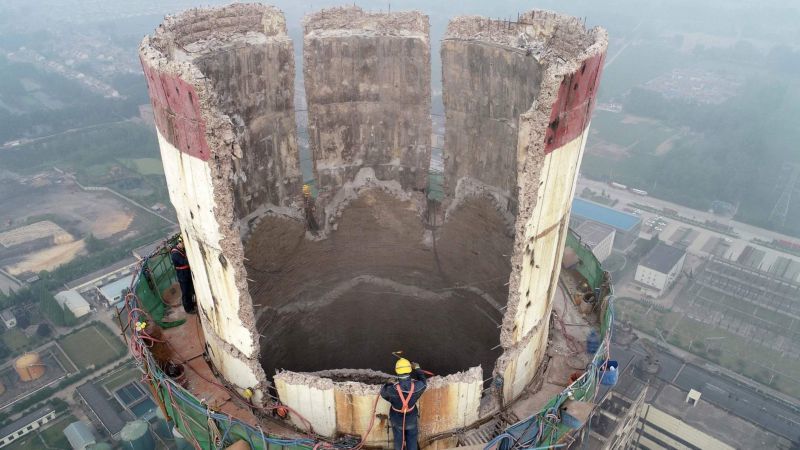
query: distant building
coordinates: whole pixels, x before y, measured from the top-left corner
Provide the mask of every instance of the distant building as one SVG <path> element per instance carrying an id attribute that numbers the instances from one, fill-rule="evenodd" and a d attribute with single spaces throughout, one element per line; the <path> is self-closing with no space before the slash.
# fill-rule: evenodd
<path id="1" fill-rule="evenodd" d="M 669 290 L 675 282 L 682 270 L 686 254 L 685 250 L 659 242 L 640 262 L 637 268 L 635 276 L 636 281 L 648 287 L 648 294 L 654 297 L 659 297 Z"/>
<path id="2" fill-rule="evenodd" d="M 84 450 L 89 446 L 95 444 L 96 440 L 90 428 L 83 421 L 76 421 L 67 426 L 63 431 L 63 432 L 73 449 L 74 450 Z"/>
<path id="3" fill-rule="evenodd" d="M 632 444 L 636 441 L 645 403 L 647 388 L 645 383 L 631 376 L 620 377 L 618 384 L 604 395 L 600 397 L 599 405 L 591 419 L 588 440 L 586 448 L 590 450 L 622 449 L 635 448 Z"/>
<path id="4" fill-rule="evenodd" d="M 645 401 L 647 391 L 646 384 L 628 375 L 628 387 L 621 392 L 616 389 L 608 393 L 591 419 L 590 435 L 586 448 L 592 450 L 642 449 L 656 450 L 697 449 L 734 450 L 734 448 L 700 429 L 691 425 Z M 699 400 L 699 392 L 691 391 L 697 394 L 696 399 L 687 397 L 686 408 L 695 406 Z"/>
<path id="5" fill-rule="evenodd" d="M 90 304 L 77 292 L 73 290 L 65 290 L 67 291 L 62 291 L 55 295 L 55 299 L 63 309 L 71 311 L 73 315 L 77 318 L 87 315 L 91 310 Z"/>
<path id="6" fill-rule="evenodd" d="M 580 238 L 582 243 L 586 244 L 592 251 L 595 257 L 601 262 L 605 261 L 612 253 L 613 245 L 616 232 L 614 228 L 595 222 L 587 220 L 579 225 L 574 231 Z"/>
<path id="7" fill-rule="evenodd" d="M 115 281 L 98 287 L 97 290 L 102 301 L 105 302 L 107 307 L 111 307 L 121 301 L 123 298 L 122 291 L 130 287 L 131 280 L 128 278 L 122 278 Z"/>
<path id="8" fill-rule="evenodd" d="M 624 250 L 630 247 L 640 234 L 642 221 L 640 217 L 622 212 L 606 206 L 575 197 L 572 204 L 571 217 L 571 225 L 575 230 L 585 221 L 593 221 L 611 227 L 615 230 L 614 248 Z"/>
<path id="9" fill-rule="evenodd" d="M 43 425 L 55 419 L 56 413 L 54 409 L 50 407 L 44 407 L 25 415 L 0 429 L 0 448 L 4 447 L 18 440 L 22 437 L 41 427 Z"/>
<path id="10" fill-rule="evenodd" d="M 2 319 L 3 323 L 8 330 L 16 326 L 17 322 L 15 317 L 11 309 L 7 309 L 0 312 L 0 319 Z"/>
<path id="11" fill-rule="evenodd" d="M 735 450 L 732 446 L 726 444 L 714 437 L 661 410 L 650 404 L 645 404 L 639 423 L 638 435 L 636 439 L 636 448 L 643 448 L 663 450 L 682 448 L 697 449 Z"/>
<path id="12" fill-rule="evenodd" d="M 116 438 L 124 426 L 126 421 L 132 419 L 132 417 L 122 418 L 118 409 L 107 397 L 106 393 L 91 382 L 87 382 L 77 388 L 76 392 L 80 399 L 88 408 L 102 429 L 106 431 L 111 438 Z"/>

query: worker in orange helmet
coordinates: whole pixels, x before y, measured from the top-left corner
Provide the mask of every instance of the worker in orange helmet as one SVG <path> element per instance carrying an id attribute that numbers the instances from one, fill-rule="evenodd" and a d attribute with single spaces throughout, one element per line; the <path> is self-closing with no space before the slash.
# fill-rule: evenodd
<path id="1" fill-rule="evenodd" d="M 176 244 L 171 250 L 170 254 L 172 262 L 176 271 L 176 276 L 181 289 L 183 307 L 186 313 L 192 314 L 196 313 L 197 308 L 196 303 L 192 277 L 188 259 L 186 255 L 185 248 L 182 238 L 179 237 Z"/>
<path id="2" fill-rule="evenodd" d="M 381 397 L 388 401 L 391 407 L 389 416 L 393 432 L 394 450 L 418 450 L 418 424 L 419 410 L 417 403 L 427 386 L 426 377 L 419 365 L 404 358 L 399 358 L 396 363 L 395 370 L 397 377 L 396 381 L 384 384 L 380 393 Z"/>

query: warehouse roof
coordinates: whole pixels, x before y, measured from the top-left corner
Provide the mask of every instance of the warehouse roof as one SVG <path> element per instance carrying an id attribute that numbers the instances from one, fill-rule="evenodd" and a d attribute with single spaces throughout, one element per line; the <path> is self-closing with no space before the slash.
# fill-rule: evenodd
<path id="1" fill-rule="evenodd" d="M 0 429 L 0 438 L 7 436 L 23 428 L 48 414 L 54 410 L 52 407 L 43 407 L 23 416 Z"/>
<path id="2" fill-rule="evenodd" d="M 67 290 L 60 292 L 54 296 L 56 300 L 62 308 L 68 308 L 72 311 L 82 308 L 90 308 L 89 304 L 77 291 L 73 290 Z"/>
<path id="3" fill-rule="evenodd" d="M 103 296 L 109 303 L 113 303 L 123 298 L 122 293 L 123 290 L 130 287 L 131 283 L 130 277 L 124 277 L 115 281 L 102 286 L 98 288 L 100 292 Z"/>
<path id="4" fill-rule="evenodd" d="M 596 246 L 607 238 L 615 233 L 614 228 L 606 225 L 589 220 L 587 220 L 579 225 L 575 230 L 575 234 L 579 236 L 582 242 L 592 248 Z"/>
<path id="5" fill-rule="evenodd" d="M 597 203 L 592 202 L 577 198 L 574 198 L 572 205 L 572 215 L 614 227 L 619 230 L 627 231 L 632 229 L 642 221 L 639 217 L 616 210 Z"/>
<path id="6" fill-rule="evenodd" d="M 664 274 L 668 274 L 685 254 L 685 250 L 671 246 L 660 241 L 656 246 L 651 249 L 640 264 L 646 267 Z"/>
<path id="7" fill-rule="evenodd" d="M 125 422 L 114 407 L 111 402 L 97 386 L 90 382 L 87 382 L 77 388 L 77 391 L 89 408 L 91 409 L 102 425 L 111 435 L 115 435 L 121 431 L 125 424 Z"/>
<path id="8" fill-rule="evenodd" d="M 92 444 L 96 443 L 95 437 L 87 425 L 81 421 L 76 421 L 67 426 L 63 431 L 73 449 L 82 449 Z"/>

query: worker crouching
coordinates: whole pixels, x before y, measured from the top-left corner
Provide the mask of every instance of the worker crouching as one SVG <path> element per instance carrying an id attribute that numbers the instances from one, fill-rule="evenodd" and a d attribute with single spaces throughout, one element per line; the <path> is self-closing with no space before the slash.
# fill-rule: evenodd
<path id="1" fill-rule="evenodd" d="M 420 397 L 427 387 L 426 376 L 417 363 L 411 363 L 408 359 L 401 358 L 396 363 L 395 370 L 398 377 L 396 382 L 385 383 L 381 390 L 381 397 L 388 401 L 391 406 L 389 416 L 392 428 L 395 450 L 418 450 L 418 436 L 419 432 L 418 425 L 419 410 L 417 403 Z"/>

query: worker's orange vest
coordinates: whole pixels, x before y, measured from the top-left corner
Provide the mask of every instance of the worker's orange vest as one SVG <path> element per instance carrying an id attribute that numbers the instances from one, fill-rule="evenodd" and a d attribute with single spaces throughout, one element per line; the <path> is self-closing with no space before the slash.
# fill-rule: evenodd
<path id="1" fill-rule="evenodd" d="M 395 387 L 402 403 L 402 409 L 399 409 L 392 407 L 392 410 L 405 414 L 414 410 L 416 405 L 409 407 L 409 403 L 415 391 L 415 384 L 412 382 L 410 390 L 407 396 L 404 396 L 399 383 L 395 384 Z"/>
<path id="2" fill-rule="evenodd" d="M 175 266 L 175 269 L 178 270 L 184 270 L 189 269 L 189 265 L 181 265 L 179 266 Z M 176 252 L 180 254 L 184 257 L 186 257 L 185 253 L 181 252 L 178 248 L 174 248 L 173 247 L 172 252 Z"/>

